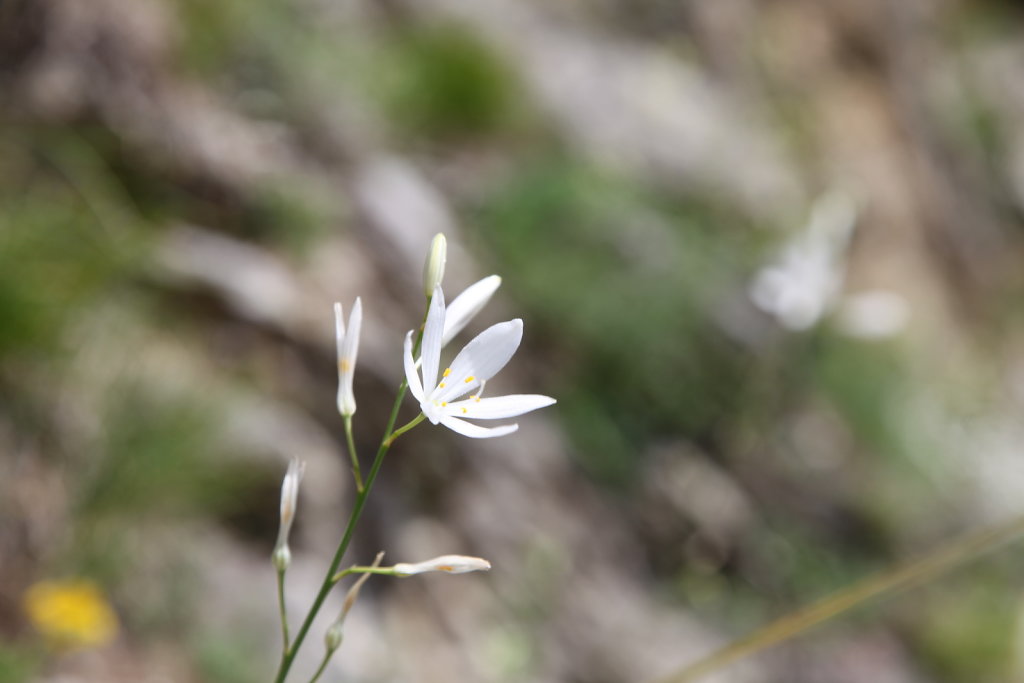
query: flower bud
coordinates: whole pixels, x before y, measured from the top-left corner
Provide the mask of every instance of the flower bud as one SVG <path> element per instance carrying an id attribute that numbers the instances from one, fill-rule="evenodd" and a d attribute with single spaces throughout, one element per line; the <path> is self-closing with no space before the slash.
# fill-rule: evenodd
<path id="1" fill-rule="evenodd" d="M 274 566 L 278 572 L 285 572 L 289 566 L 291 561 L 291 552 L 286 542 L 285 544 L 275 549 L 272 555 L 272 559 Z"/>
<path id="2" fill-rule="evenodd" d="M 325 635 L 325 644 L 328 652 L 333 652 L 341 645 L 343 638 L 343 624 L 339 620 L 330 626 Z"/>
<path id="3" fill-rule="evenodd" d="M 475 571 L 486 571 L 491 569 L 491 563 L 481 558 L 456 555 L 445 555 L 417 563 L 398 563 L 392 568 L 396 576 L 402 577 L 427 572 L 439 571 L 450 573 L 463 573 Z"/>
<path id="4" fill-rule="evenodd" d="M 304 463 L 293 457 L 290 462 L 282 484 L 281 492 L 279 533 L 273 556 L 273 562 L 278 571 L 284 571 L 290 563 L 291 556 L 288 546 L 288 539 L 296 511 L 298 490 L 305 468 Z"/>
<path id="5" fill-rule="evenodd" d="M 337 399 L 337 406 L 340 414 L 345 417 L 351 416 L 356 410 L 356 404 L 353 391 L 354 370 L 357 358 L 362 318 L 361 298 L 357 297 L 349 318 L 347 331 L 344 323 L 341 303 L 334 303 L 336 326 L 337 360 L 339 381 Z"/>
<path id="6" fill-rule="evenodd" d="M 438 233 L 432 240 L 429 252 L 423 269 L 423 283 L 424 293 L 428 298 L 432 296 L 436 287 L 441 285 L 443 279 L 446 261 L 446 239 L 443 233 Z"/>

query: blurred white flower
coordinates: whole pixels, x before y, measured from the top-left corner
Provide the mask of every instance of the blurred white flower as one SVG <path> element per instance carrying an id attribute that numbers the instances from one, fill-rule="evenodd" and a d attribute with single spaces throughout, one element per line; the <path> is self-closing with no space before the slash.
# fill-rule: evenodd
<path id="1" fill-rule="evenodd" d="M 522 321 L 518 319 L 496 324 L 481 333 L 466 345 L 448 368 L 444 370 L 438 383 L 438 374 L 446 315 L 443 292 L 437 287 L 432 298 L 424 329 L 422 344 L 422 381 L 412 355 L 412 331 L 406 335 L 404 351 L 405 371 L 410 390 L 419 402 L 423 413 L 434 425 L 439 423 L 465 436 L 476 438 L 498 437 L 513 432 L 519 427 L 515 424 L 486 429 L 461 419 L 498 419 L 512 417 L 553 404 L 555 399 L 541 395 L 511 395 L 488 398 L 480 398 L 485 383 L 504 367 L 518 348 L 522 337 Z M 463 400 L 456 400 L 480 387 L 480 391 Z"/>
<path id="2" fill-rule="evenodd" d="M 403 577 L 428 572 L 466 573 L 476 571 L 487 571 L 491 569 L 491 563 L 481 558 L 457 555 L 445 555 L 417 563 L 396 563 L 392 569 L 395 575 Z"/>
<path id="3" fill-rule="evenodd" d="M 362 316 L 361 298 L 357 297 L 349 318 L 347 331 L 344 323 L 342 306 L 339 302 L 334 304 L 334 309 L 336 324 L 337 362 L 339 381 L 337 397 L 337 407 L 341 415 L 347 417 L 355 413 L 356 409 L 356 404 L 353 392 L 353 377 L 357 358 Z"/>
<path id="4" fill-rule="evenodd" d="M 293 456 L 289 464 L 281 487 L 280 514 L 280 521 L 279 532 L 273 555 L 274 562 L 279 571 L 284 571 L 290 563 L 290 550 L 288 546 L 288 539 L 295 515 L 299 485 L 304 474 L 305 464 Z"/>
<path id="5" fill-rule="evenodd" d="M 784 247 L 774 262 L 758 271 L 749 289 L 750 298 L 760 309 L 773 316 L 787 329 L 804 330 L 814 326 L 834 304 L 840 292 L 845 275 L 845 254 L 857 217 L 856 205 L 849 196 L 842 194 L 828 194 L 816 202 L 806 228 Z"/>

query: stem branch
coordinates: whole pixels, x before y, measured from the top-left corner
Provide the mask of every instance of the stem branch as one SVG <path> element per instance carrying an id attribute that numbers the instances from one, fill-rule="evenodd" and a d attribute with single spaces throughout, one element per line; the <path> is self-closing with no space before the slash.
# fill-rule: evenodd
<path id="1" fill-rule="evenodd" d="M 407 381 L 403 380 L 400 385 L 378 450 L 364 484 L 361 488 L 357 487 L 357 495 L 345 531 L 332 559 L 321 586 L 290 648 L 284 650 L 274 683 L 283 683 L 305 638 L 328 594 L 335 584 L 334 578 L 343 557 L 347 550 L 371 489 L 383 462 L 384 458 L 397 435 L 393 432 L 397 416 L 408 387 Z M 414 358 L 419 351 L 422 343 L 423 325 L 421 324 L 413 350 Z M 411 423 L 402 428 L 406 431 L 415 425 Z M 326 664 L 326 660 L 321 664 L 321 673 Z M 427 311 L 431 300 L 428 297 Z M 353 448 L 350 452 L 354 455 Z"/>

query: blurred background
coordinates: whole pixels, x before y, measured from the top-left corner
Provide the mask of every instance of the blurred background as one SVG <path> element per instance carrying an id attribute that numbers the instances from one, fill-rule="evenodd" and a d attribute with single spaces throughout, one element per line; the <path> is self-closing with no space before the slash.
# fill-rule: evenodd
<path id="1" fill-rule="evenodd" d="M 346 625 L 345 640 L 324 680 L 616 683 L 656 678 L 792 609 L 970 530 L 1020 513 L 1024 496 L 1024 48 L 1021 5 L 1005 0 L 713 0 L 386 0 L 0 0 L 0 681 L 269 681 L 279 653 L 272 565 L 280 480 L 290 455 L 307 461 L 288 582 L 294 623 L 305 612 L 334 549 L 353 499 L 335 393 L 332 302 L 364 298 L 365 318 L 356 382 L 356 440 L 367 467 L 401 378 L 401 337 L 422 317 L 421 267 L 432 234 L 449 236 L 448 297 L 490 272 L 504 276 L 503 288 L 466 334 L 514 316 L 525 319 L 525 342 L 492 391 L 549 393 L 559 404 L 521 419 L 516 436 L 478 442 L 423 424 L 391 450 L 346 563 L 413 561 L 444 553 L 480 554 L 495 564 L 490 574 L 370 580 Z M 1024 552 L 1011 547 L 914 592 L 857 612 L 708 679 L 726 682 L 992 682 L 1024 679 Z M 318 661 L 334 601 L 311 632 L 293 679 L 306 680 Z"/>

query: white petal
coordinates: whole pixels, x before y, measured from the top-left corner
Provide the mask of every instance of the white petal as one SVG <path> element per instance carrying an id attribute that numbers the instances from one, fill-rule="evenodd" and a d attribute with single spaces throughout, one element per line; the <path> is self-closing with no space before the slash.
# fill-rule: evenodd
<path id="1" fill-rule="evenodd" d="M 345 326 L 343 316 L 343 308 L 341 303 L 335 301 L 334 306 L 334 311 L 336 326 L 336 339 L 338 356 L 340 357 L 341 348 L 345 335 Z"/>
<path id="2" fill-rule="evenodd" d="M 445 317 L 445 303 L 443 293 L 440 287 L 436 287 L 433 294 L 425 323 L 421 349 L 423 387 L 428 394 L 436 387 L 441 348 L 441 340 Z"/>
<path id="3" fill-rule="evenodd" d="M 446 311 L 445 322 L 442 338 L 442 347 L 447 345 L 480 311 L 487 303 L 501 284 L 501 276 L 491 275 L 475 283 L 466 289 L 450 303 Z"/>
<path id="4" fill-rule="evenodd" d="M 275 549 L 286 548 L 296 509 L 299 485 L 303 477 L 306 464 L 295 457 L 292 457 L 283 480 L 281 490 L 279 533 Z"/>
<path id="5" fill-rule="evenodd" d="M 507 425 L 491 428 L 484 428 L 454 417 L 449 415 L 442 415 L 440 419 L 441 424 L 462 435 L 472 438 L 490 438 L 502 436 L 515 432 L 518 428 L 518 424 Z"/>
<path id="6" fill-rule="evenodd" d="M 481 333 L 464 347 L 450 366 L 451 371 L 445 381 L 446 387 L 435 394 L 432 398 L 443 402 L 458 398 L 491 378 L 505 366 L 514 354 L 521 342 L 523 331 L 523 325 L 520 318 L 494 325 Z"/>
<path id="7" fill-rule="evenodd" d="M 476 571 L 487 571 L 491 569 L 490 562 L 482 558 L 457 555 L 446 555 L 417 563 L 398 563 L 392 568 L 398 576 L 407 576 L 427 572 L 438 571 L 450 573 L 464 573 Z"/>
<path id="8" fill-rule="evenodd" d="M 480 419 L 498 419 L 512 417 L 554 404 L 556 400 L 550 397 L 542 395 L 507 395 L 496 397 L 464 400 L 450 403 L 446 407 L 446 411 L 461 418 Z"/>
<path id="9" fill-rule="evenodd" d="M 421 382 L 418 374 L 416 370 L 416 364 L 412 356 L 412 338 L 413 332 L 409 331 L 406 336 L 404 343 L 404 367 L 408 386 L 414 397 L 421 403 L 424 398 L 424 394 Z"/>
<path id="10" fill-rule="evenodd" d="M 337 400 L 340 414 L 348 416 L 356 412 L 356 404 L 353 389 L 354 368 L 356 364 L 361 331 L 362 311 L 361 300 L 358 296 L 349 317 L 347 334 L 345 334 L 338 350 L 339 388 Z M 340 314 L 341 306 L 336 304 L 336 314 Z"/>
<path id="11" fill-rule="evenodd" d="M 349 359 L 354 367 L 357 356 L 360 337 L 362 317 L 362 311 L 361 298 L 357 297 L 349 317 L 348 326 L 348 332 L 345 336 L 342 353 L 342 356 Z M 340 314 L 340 303 L 337 310 Z"/>

